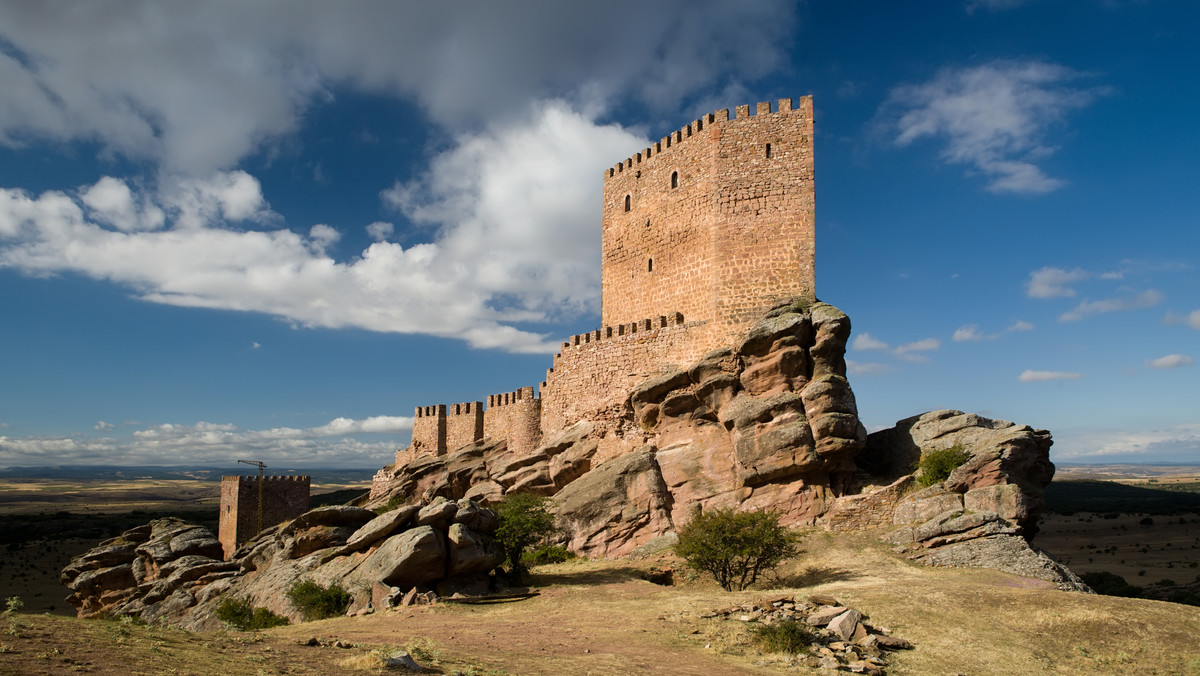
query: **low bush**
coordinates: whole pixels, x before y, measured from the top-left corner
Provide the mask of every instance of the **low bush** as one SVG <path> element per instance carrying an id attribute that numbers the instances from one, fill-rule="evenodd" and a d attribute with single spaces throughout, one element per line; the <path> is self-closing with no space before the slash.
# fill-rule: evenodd
<path id="1" fill-rule="evenodd" d="M 249 599 L 224 599 L 218 607 L 216 612 L 219 619 L 242 631 L 255 631 L 289 624 L 288 619 L 262 607 L 253 607 Z"/>
<path id="2" fill-rule="evenodd" d="M 811 631 L 803 624 L 794 620 L 785 620 L 766 625 L 759 625 L 751 628 L 751 640 L 764 652 L 795 654 L 804 652 L 812 644 L 814 637 Z"/>
<path id="3" fill-rule="evenodd" d="M 522 561 L 528 567 L 550 564 L 561 563 L 577 557 L 570 551 L 564 546 L 560 545 L 542 545 L 522 555 Z"/>
<path id="4" fill-rule="evenodd" d="M 778 515 L 771 512 L 738 512 L 732 509 L 718 509 L 698 514 L 689 523 L 678 531 L 678 542 L 675 546 L 675 552 L 697 571 L 710 573 L 725 591 L 742 590 L 756 582 L 760 574 L 773 569 L 784 560 L 798 554 L 797 535 L 780 524 Z"/>
<path id="5" fill-rule="evenodd" d="M 522 580 L 527 576 L 528 570 L 524 555 L 529 548 L 544 541 L 556 532 L 554 518 L 545 508 L 546 498 L 526 493 L 507 494 L 496 506 L 499 523 L 496 533 L 496 541 L 503 548 L 509 572 L 513 579 Z"/>
<path id="6" fill-rule="evenodd" d="M 953 470 L 970 460 L 970 453 L 960 445 L 955 445 L 945 449 L 935 450 L 925 454 L 919 460 L 914 469 L 919 470 L 916 479 L 919 485 L 923 487 L 931 486 L 948 478 Z"/>
<path id="7" fill-rule="evenodd" d="M 318 620 L 338 616 L 344 614 L 353 597 L 346 590 L 339 585 L 335 584 L 326 587 L 311 581 L 297 581 L 291 585 L 287 592 L 287 596 L 293 604 L 301 613 L 305 620 Z"/>

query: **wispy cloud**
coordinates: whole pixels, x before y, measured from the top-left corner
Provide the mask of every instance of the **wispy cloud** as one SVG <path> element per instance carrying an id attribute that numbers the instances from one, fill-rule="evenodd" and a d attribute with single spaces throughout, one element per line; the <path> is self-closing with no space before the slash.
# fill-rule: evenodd
<path id="1" fill-rule="evenodd" d="M 893 347 L 887 343 L 867 333 L 861 333 L 851 343 L 851 349 L 861 351 L 881 351 L 890 352 L 902 360 L 918 363 L 926 363 L 930 360 L 924 353 L 938 350 L 941 342 L 934 338 L 927 338 Z M 884 372 L 876 369 L 876 373 Z"/>
<path id="2" fill-rule="evenodd" d="M 1034 329 L 1034 325 L 1025 321 L 1019 320 L 1003 331 L 987 333 L 983 332 L 977 324 L 970 324 L 959 327 L 952 336 L 952 340 L 956 342 L 985 341 L 992 341 L 998 339 L 1005 333 L 1030 331 Z"/>
<path id="3" fill-rule="evenodd" d="M 973 14 L 977 11 L 982 10 L 995 12 L 996 11 L 1003 11 L 1017 8 L 1022 6 L 1028 4 L 1030 0 L 968 0 L 964 8 L 968 14 Z"/>
<path id="4" fill-rule="evenodd" d="M 1078 268 L 1069 271 L 1061 268 L 1051 267 L 1044 267 L 1031 273 L 1030 279 L 1027 285 L 1027 293 L 1029 297 L 1043 299 L 1061 297 L 1072 297 L 1076 296 L 1076 290 L 1069 285 L 1090 277 L 1091 273 Z"/>
<path id="5" fill-rule="evenodd" d="M 1179 315 L 1172 312 L 1167 312 L 1164 318 L 1164 323 L 1171 325 L 1175 325 L 1184 324 L 1196 330 L 1200 330 L 1200 308 L 1186 315 Z"/>
<path id="6" fill-rule="evenodd" d="M 924 353 L 939 350 L 941 345 L 940 341 L 934 338 L 927 338 L 904 344 L 896 347 L 894 353 L 903 360 L 919 363 L 927 363 L 929 359 Z"/>
<path id="7" fill-rule="evenodd" d="M 412 427 L 412 417 L 377 416 L 363 419 L 337 418 L 323 425 L 309 428 L 275 428 L 263 430 L 241 430 L 229 423 L 161 424 L 134 431 L 128 440 L 108 436 L 94 437 L 81 435 L 18 437 L 0 436 L 0 466 L 47 464 L 49 457 L 56 464 L 97 464 L 120 465 L 143 464 L 176 464 L 181 456 L 194 463 L 230 462 L 247 454 L 275 464 L 295 466 L 315 466 L 324 463 L 367 467 L 386 464 L 394 451 L 402 442 L 392 439 L 374 439 L 369 436 L 406 434 Z M 96 426 L 98 432 L 112 431 L 113 425 L 101 423 Z"/>
<path id="8" fill-rule="evenodd" d="M 1031 194 L 1051 192 L 1065 185 L 1065 181 L 1046 175 L 1037 163 L 1057 149 L 1048 142 L 1051 129 L 1059 125 L 1070 111 L 1087 106 L 1105 91 L 1099 88 L 1075 88 L 1069 84 L 1085 76 L 1065 66 L 1039 61 L 1010 61 L 998 60 L 981 66 L 944 69 L 928 82 L 894 87 L 879 116 L 893 131 L 895 145 L 905 147 L 922 138 L 937 138 L 946 142 L 940 156 L 948 163 L 969 165 L 988 178 L 988 191 Z"/>
<path id="9" fill-rule="evenodd" d="M 1162 357 L 1147 360 L 1146 365 L 1151 368 L 1158 369 L 1173 369 L 1194 364 L 1194 358 L 1180 354 L 1169 354 Z"/>
<path id="10" fill-rule="evenodd" d="M 1073 309 L 1059 316 L 1059 321 L 1064 322 L 1078 321 L 1093 315 L 1121 311 L 1127 311 L 1152 307 L 1162 302 L 1164 296 L 1156 290 L 1151 289 L 1135 296 L 1118 297 L 1081 303 Z"/>
<path id="11" fill-rule="evenodd" d="M 869 334 L 864 332 L 857 335 L 851 343 L 851 348 L 855 350 L 867 351 L 870 350 L 890 350 L 890 346 L 887 343 L 877 339 Z"/>
<path id="12" fill-rule="evenodd" d="M 1108 429 L 1095 429 L 1079 434 L 1067 434 L 1057 435 L 1054 454 L 1056 461 L 1114 461 L 1119 458 L 1127 458 L 1130 462 L 1169 461 L 1181 461 L 1194 463 L 1200 455 L 1200 424 L 1186 424 L 1166 428 L 1136 431 Z"/>
<path id="13" fill-rule="evenodd" d="M 1070 372 L 1050 371 L 1024 370 L 1018 377 L 1018 382 L 1041 382 L 1057 380 L 1075 380 L 1083 377 L 1083 374 Z"/>
<path id="14" fill-rule="evenodd" d="M 859 376 L 864 376 L 877 375 L 889 372 L 892 368 L 884 364 L 868 362 L 869 363 L 862 363 L 851 360 L 846 360 L 847 371 L 850 375 Z"/>
<path id="15" fill-rule="evenodd" d="M 92 428 L 96 431 L 105 432 L 113 430 L 116 426 L 112 424 L 101 420 L 96 423 Z"/>

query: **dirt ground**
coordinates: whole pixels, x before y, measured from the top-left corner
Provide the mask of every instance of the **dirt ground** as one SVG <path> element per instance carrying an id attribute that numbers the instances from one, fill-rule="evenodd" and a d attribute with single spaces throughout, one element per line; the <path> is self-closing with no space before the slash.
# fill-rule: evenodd
<path id="1" fill-rule="evenodd" d="M 238 632 L 197 634 L 112 621 L 88 621 L 24 613 L 5 619 L 20 626 L 0 638 L 0 673 L 191 674 L 244 674 L 381 673 L 379 654 L 406 647 L 420 663 L 444 674 L 735 674 L 812 673 L 791 656 L 759 653 L 749 640 L 749 622 L 701 618 L 706 611 L 782 595 L 828 594 L 864 612 L 873 623 L 917 644 L 914 650 L 895 653 L 889 658 L 888 674 L 1200 674 L 1200 608 L 1143 599 L 1128 599 L 1056 591 L 1043 582 L 986 570 L 928 568 L 904 560 L 870 533 L 847 536 L 815 531 L 804 538 L 802 555 L 759 589 L 738 593 L 725 593 L 713 583 L 685 570 L 669 555 L 638 561 L 575 561 L 535 569 L 538 596 L 526 600 L 478 606 L 442 604 L 283 627 L 256 634 Z M 675 566 L 677 585 L 660 586 L 641 579 L 647 569 Z"/>

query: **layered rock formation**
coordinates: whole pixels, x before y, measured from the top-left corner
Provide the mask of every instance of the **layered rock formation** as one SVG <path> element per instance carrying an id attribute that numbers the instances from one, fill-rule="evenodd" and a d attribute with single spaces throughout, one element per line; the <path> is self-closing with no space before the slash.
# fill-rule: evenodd
<path id="1" fill-rule="evenodd" d="M 525 455 L 510 453 L 505 443 L 486 439 L 443 456 L 426 455 L 393 469 L 390 489 L 376 499 L 424 500 L 436 495 L 494 500 L 511 491 L 552 495 L 559 521 L 573 550 L 589 556 L 620 556 L 650 539 L 669 532 L 696 509 L 729 506 L 778 510 L 788 524 L 812 524 L 852 483 L 856 469 L 854 459 L 867 440 L 845 372 L 844 348 L 850 333 L 850 320 L 832 305 L 796 299 L 771 309 L 739 345 L 710 353 L 695 364 L 649 379 L 628 394 L 623 409 L 604 419 L 578 421 L 564 433 Z M 617 439 L 624 452 L 597 464 L 598 441 Z"/>
<path id="2" fill-rule="evenodd" d="M 310 580 L 322 585 L 339 584 L 355 597 L 349 612 L 357 612 L 397 599 L 402 592 L 486 590 L 488 575 L 504 558 L 493 538 L 498 522 L 495 512 L 468 499 L 455 502 L 440 499 L 426 505 L 403 507 L 380 514 L 359 507 L 339 506 L 314 509 L 285 524 L 264 531 L 241 547 L 230 561 L 221 560 L 221 545 L 208 529 L 165 518 L 131 530 L 74 559 L 61 577 L 73 594 L 68 598 L 82 617 L 131 614 L 149 622 L 161 618 L 191 629 L 214 629 L 221 626 L 215 610 L 224 598 L 246 598 L 256 605 L 298 622 L 301 616 L 286 597 L 287 590 L 297 580 Z"/>
<path id="3" fill-rule="evenodd" d="M 857 416 L 855 397 L 846 378 L 844 352 L 850 333 L 849 318 L 829 304 L 796 300 L 775 306 L 737 345 L 712 352 L 694 364 L 660 374 L 631 389 L 622 408 L 607 417 L 578 421 L 562 434 L 527 454 L 510 453 L 503 441 L 485 440 L 442 456 L 426 455 L 394 468 L 389 489 L 376 501 L 471 497 L 493 501 L 512 491 L 549 495 L 569 549 L 586 556 L 621 556 L 685 523 L 696 510 L 723 507 L 773 510 L 789 525 L 820 525 L 834 530 L 901 529 L 887 537 L 920 561 L 936 565 L 981 565 L 1046 579 L 1064 588 L 1081 588 L 1077 578 L 1029 545 L 1042 505 L 1042 489 L 1053 478 L 1049 432 L 957 411 L 935 411 L 900 421 L 896 427 L 867 436 Z M 954 446 L 967 451 L 969 460 L 937 486 L 918 492 L 911 475 L 924 454 Z M 620 453 L 597 454 L 600 447 L 625 449 Z"/>

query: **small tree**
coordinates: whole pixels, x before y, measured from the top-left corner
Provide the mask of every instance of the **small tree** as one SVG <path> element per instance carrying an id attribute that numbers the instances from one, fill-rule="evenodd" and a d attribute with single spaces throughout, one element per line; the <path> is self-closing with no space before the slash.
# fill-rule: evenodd
<path id="1" fill-rule="evenodd" d="M 528 548 L 544 540 L 556 532 L 553 515 L 545 509 L 546 498 L 527 493 L 516 493 L 505 496 L 496 508 L 500 522 L 495 537 L 505 553 L 509 571 L 516 580 L 524 579 L 528 571 L 522 557 Z"/>
<path id="2" fill-rule="evenodd" d="M 675 551 L 693 569 L 711 574 L 725 591 L 742 590 L 756 582 L 760 573 L 773 569 L 784 560 L 799 554 L 797 535 L 779 523 L 778 515 L 771 512 L 738 512 L 732 509 L 718 509 L 698 514 L 679 531 Z"/>

